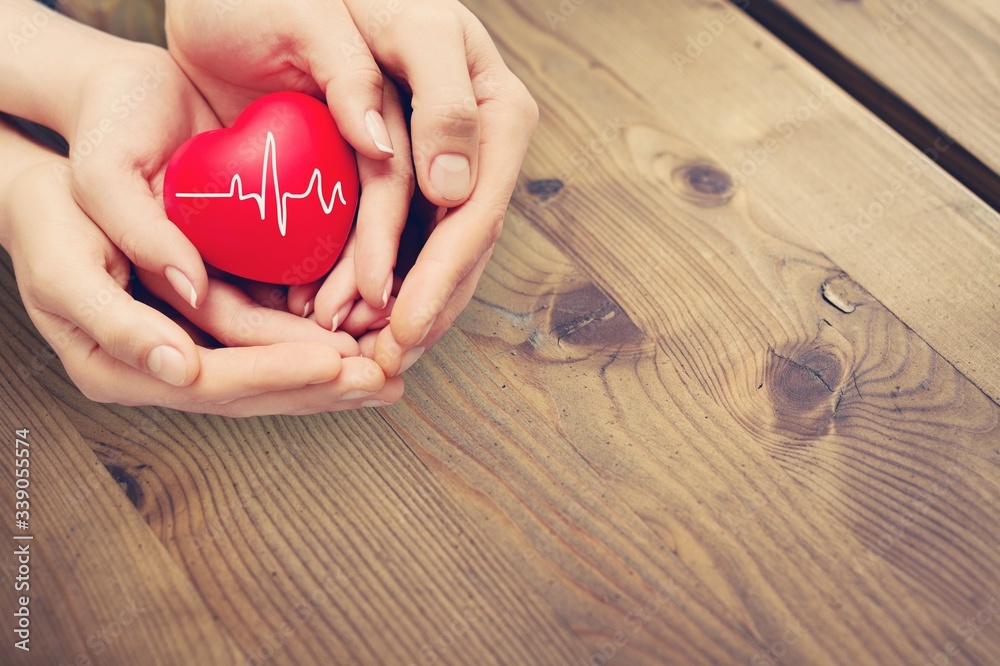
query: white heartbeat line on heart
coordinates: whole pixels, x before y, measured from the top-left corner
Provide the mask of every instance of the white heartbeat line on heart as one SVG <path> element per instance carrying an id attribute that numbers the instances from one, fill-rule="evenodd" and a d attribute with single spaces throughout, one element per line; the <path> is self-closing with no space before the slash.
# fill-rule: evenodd
<path id="1" fill-rule="evenodd" d="M 305 199 L 316 189 L 317 196 L 325 214 L 330 215 L 338 198 L 343 206 L 347 204 L 343 194 L 341 181 L 337 181 L 330 196 L 329 203 L 323 198 L 323 177 L 319 168 L 314 169 L 306 190 L 301 193 L 282 193 L 277 172 L 276 141 L 270 130 L 266 137 L 260 193 L 244 193 L 242 180 L 239 174 L 233 175 L 228 193 L 176 193 L 176 198 L 229 198 L 238 197 L 239 201 L 255 200 L 259 209 L 261 222 L 266 219 L 266 205 L 268 178 L 267 173 L 270 164 L 275 195 L 278 199 L 277 210 L 279 231 L 282 236 L 286 236 L 287 222 L 287 207 L 289 199 Z"/>

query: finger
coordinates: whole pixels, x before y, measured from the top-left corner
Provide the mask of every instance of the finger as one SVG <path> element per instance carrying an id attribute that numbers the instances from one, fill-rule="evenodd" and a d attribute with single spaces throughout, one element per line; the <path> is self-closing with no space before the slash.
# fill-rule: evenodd
<path id="1" fill-rule="evenodd" d="M 381 71 L 343 2 L 329 3 L 311 3 L 315 16 L 305 16 L 299 33 L 304 44 L 303 52 L 308 53 L 308 62 L 299 65 L 309 72 L 325 93 L 327 102 L 341 132 L 347 141 L 362 155 L 371 159 L 389 159 L 394 153 L 393 144 L 383 117 L 383 79 Z"/>
<path id="2" fill-rule="evenodd" d="M 207 289 L 208 278 L 204 264 L 199 253 L 178 227 L 168 220 L 161 205 L 156 201 L 148 183 L 140 174 L 125 168 L 97 169 L 94 165 L 98 163 L 92 158 L 72 170 L 72 183 L 74 195 L 81 208 L 100 226 L 115 245 L 137 266 L 166 278 L 173 289 L 193 307 L 197 307 Z"/>
<path id="3" fill-rule="evenodd" d="M 301 285 L 294 285 L 289 287 L 287 297 L 287 310 L 292 313 L 304 317 L 308 317 L 315 312 L 315 299 L 323 283 L 321 280 L 310 283 Z"/>
<path id="4" fill-rule="evenodd" d="M 380 332 L 381 331 L 371 331 L 361 336 L 358 340 L 360 356 L 371 359 L 374 358 L 376 340 Z"/>
<path id="5" fill-rule="evenodd" d="M 355 264 L 356 241 L 357 237 L 356 230 L 352 230 L 345 245 L 342 255 L 316 294 L 313 305 L 318 323 L 325 328 L 336 331 L 358 297 Z"/>
<path id="6" fill-rule="evenodd" d="M 454 291 L 450 300 L 418 346 L 407 348 L 402 347 L 396 340 L 390 326 L 383 329 L 376 336 L 374 349 L 369 352 L 368 343 L 361 345 L 362 356 L 370 353 L 388 377 L 396 376 L 410 369 L 437 340 L 444 335 L 468 304 L 474 294 L 479 281 L 493 253 L 492 246 L 479 260 Z"/>
<path id="7" fill-rule="evenodd" d="M 182 328 L 158 311 L 133 299 L 112 276 L 92 265 L 67 259 L 60 264 L 62 270 L 52 275 L 47 285 L 40 285 L 33 290 L 38 303 L 28 309 L 41 309 L 79 328 L 110 356 L 171 386 L 186 386 L 195 380 L 200 370 L 200 358 L 194 343 Z"/>
<path id="8" fill-rule="evenodd" d="M 244 292 L 236 286 L 220 280 L 212 279 L 203 306 L 195 310 L 176 296 L 158 276 L 140 271 L 140 278 L 150 291 L 166 301 L 197 326 L 228 347 L 244 347 L 270 345 L 290 341 L 320 343 L 332 347 L 342 356 L 356 356 L 358 352 L 357 342 L 350 336 L 343 333 L 332 333 L 311 321 L 282 310 L 277 310 L 257 304 Z"/>
<path id="9" fill-rule="evenodd" d="M 262 414 L 273 413 L 276 405 L 281 405 L 282 413 L 299 414 L 314 413 L 318 411 L 341 411 L 350 409 L 385 406 L 399 400 L 403 393 L 403 384 L 395 378 L 388 382 L 378 367 L 371 359 L 353 358 L 343 360 L 342 372 L 331 381 L 309 386 L 295 392 L 294 396 L 273 393 L 242 398 L 227 405 L 227 412 Z"/>
<path id="10" fill-rule="evenodd" d="M 323 344 L 295 342 L 259 347 L 231 348 L 212 350 L 200 349 L 202 371 L 191 385 L 181 388 L 168 387 L 126 365 L 99 349 L 89 348 L 86 336 L 82 334 L 73 336 L 60 354 L 67 371 L 88 397 L 100 402 L 118 402 L 129 406 L 156 405 L 199 412 L 220 413 L 219 408 L 232 401 L 269 393 L 301 389 L 334 381 L 342 371 L 343 362 L 335 350 Z M 384 375 L 382 381 L 373 381 L 371 385 L 384 385 Z"/>
<path id="11" fill-rule="evenodd" d="M 495 243 L 502 229 L 504 217 L 537 116 L 537 107 L 520 82 L 510 74 L 508 93 L 503 103 L 497 101 L 483 106 L 483 122 L 484 132 L 480 148 L 480 176 L 472 196 L 462 206 L 450 210 L 435 228 L 401 287 L 390 324 L 394 338 L 405 350 L 416 346 L 427 336 L 437 317 L 451 298 L 453 291 L 478 262 L 487 249 Z"/>
<path id="12" fill-rule="evenodd" d="M 395 299 L 391 297 L 385 308 L 374 308 L 363 301 L 357 301 L 341 325 L 341 330 L 356 338 L 370 330 L 383 328 L 388 325 L 391 312 Z"/>
<path id="13" fill-rule="evenodd" d="M 407 16 L 409 21 L 392 21 L 385 30 L 394 47 L 379 50 L 381 61 L 393 75 L 406 82 L 412 93 L 413 114 L 411 118 L 412 150 L 417 180 L 426 197 L 436 205 L 452 207 L 468 199 L 477 179 L 480 132 L 480 113 L 470 74 L 469 56 L 466 45 L 466 27 L 460 15 L 450 12 L 415 12 Z"/>
<path id="14" fill-rule="evenodd" d="M 357 244 L 355 252 L 356 279 L 358 290 L 367 303 L 374 307 L 385 307 L 392 284 L 392 273 L 396 264 L 400 241 L 414 189 L 413 167 L 410 160 L 402 157 L 409 154 L 409 137 L 398 91 L 393 83 L 387 82 L 385 87 L 384 102 L 385 117 L 396 146 L 401 150 L 401 157 L 384 161 L 375 161 L 364 158 L 359 159 L 359 174 L 361 182 L 361 196 L 356 230 Z"/>

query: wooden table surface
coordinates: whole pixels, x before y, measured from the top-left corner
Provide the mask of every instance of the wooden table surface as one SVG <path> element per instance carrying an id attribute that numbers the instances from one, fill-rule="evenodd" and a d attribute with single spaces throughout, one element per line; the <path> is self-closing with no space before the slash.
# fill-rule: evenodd
<path id="1" fill-rule="evenodd" d="M 755 1 L 745 14 L 734 5 L 706 0 L 476 0 L 469 2 L 539 102 L 542 117 L 498 248 L 473 302 L 450 333 L 407 374 L 407 397 L 392 408 L 308 417 L 236 420 L 93 404 L 79 394 L 26 317 L 7 261 L 2 269 L 0 395 L 8 471 L 0 487 L 7 544 L 0 552 L 2 664 L 790 664 L 1000 664 L 1000 216 L 988 205 L 1000 166 L 1000 9 L 990 0 Z M 14 525 L 14 439 L 26 427 L 31 448 L 30 654 L 13 648 L 19 560 Z M 916 126 L 932 147 L 911 144 Z"/>

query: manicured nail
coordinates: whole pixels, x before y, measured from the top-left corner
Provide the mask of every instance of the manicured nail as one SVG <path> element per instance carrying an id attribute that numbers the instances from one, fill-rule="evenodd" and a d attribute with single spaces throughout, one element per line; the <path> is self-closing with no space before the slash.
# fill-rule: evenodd
<path id="1" fill-rule="evenodd" d="M 186 362 L 182 352 L 170 346 L 162 345 L 156 347 L 149 352 L 146 361 L 149 371 L 160 380 L 175 386 L 182 386 L 186 377 Z"/>
<path id="2" fill-rule="evenodd" d="M 164 275 L 175 291 L 183 298 L 188 301 L 192 308 L 197 309 L 197 294 L 190 280 L 178 269 L 172 266 L 168 266 L 164 271 Z"/>
<path id="3" fill-rule="evenodd" d="M 399 372 L 401 374 L 405 372 L 413 366 L 421 357 L 425 351 L 425 347 L 416 347 L 406 352 L 403 357 Z"/>
<path id="4" fill-rule="evenodd" d="M 347 401 L 360 399 L 372 396 L 375 392 L 360 390 L 355 390 L 344 394 L 342 397 L 342 400 Z"/>
<path id="5" fill-rule="evenodd" d="M 382 296 L 381 306 L 383 309 L 387 306 L 389 297 L 393 284 L 393 275 L 391 271 L 385 284 Z"/>
<path id="6" fill-rule="evenodd" d="M 381 114 L 373 110 L 369 110 L 365 116 L 365 126 L 375 146 L 382 152 L 390 155 L 394 155 L 391 138 L 383 118 Z"/>
<path id="7" fill-rule="evenodd" d="M 311 311 L 312 306 L 312 302 L 308 301 L 305 305 L 302 317 L 306 319 L 309 315 Z"/>
<path id="8" fill-rule="evenodd" d="M 437 156 L 430 169 L 430 181 L 439 195 L 448 200 L 455 201 L 463 199 L 468 195 L 471 184 L 471 168 L 469 160 L 465 155 L 453 153 L 448 153 Z"/>
<path id="9" fill-rule="evenodd" d="M 361 408 L 379 408 L 389 406 L 390 403 L 378 400 L 374 400 L 361 403 Z"/>
<path id="10" fill-rule="evenodd" d="M 376 330 L 384 328 L 389 325 L 390 321 L 390 317 L 387 317 L 372 323 L 369 325 L 368 330 Z"/>
<path id="11" fill-rule="evenodd" d="M 437 317 L 435 315 L 426 326 L 417 342 L 418 345 L 424 342 L 436 322 Z"/>

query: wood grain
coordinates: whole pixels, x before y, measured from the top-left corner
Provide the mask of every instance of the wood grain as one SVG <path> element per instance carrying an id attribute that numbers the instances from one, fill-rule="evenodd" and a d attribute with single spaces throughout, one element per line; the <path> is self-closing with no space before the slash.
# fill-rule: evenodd
<path id="1" fill-rule="evenodd" d="M 849 274 L 995 400 L 1000 398 L 1000 372 L 995 350 L 1000 347 L 1000 310 L 994 306 L 1000 287 L 1000 217 L 943 174 L 926 157 L 904 144 L 859 105 L 836 89 L 752 21 L 722 4 L 680 0 L 667 5 L 643 0 L 618 3 L 586 3 L 555 26 L 530 3 L 513 2 L 492 6 L 470 3 L 471 8 L 493 18 L 492 29 L 518 71 L 538 95 L 544 116 L 558 119 L 538 134 L 532 155 L 544 160 L 541 170 L 530 160 L 525 170 L 530 179 L 571 181 L 559 195 L 577 195 L 591 218 L 631 217 L 632 194 L 626 187 L 637 178 L 645 182 L 634 197 L 644 201 L 652 191 L 674 190 L 713 201 L 741 197 L 753 217 L 768 218 L 776 231 L 799 246 L 816 249 Z M 674 54 L 684 56 L 688 38 L 696 40 L 703 31 L 712 40 L 692 62 L 675 62 Z M 610 142 L 600 137 L 618 118 L 626 129 Z M 719 20 L 722 32 L 713 39 L 706 25 Z M 633 257 L 629 260 L 658 264 L 657 257 Z M 598 157 L 610 172 L 593 168 Z"/>
<path id="2" fill-rule="evenodd" d="M 989 0 L 930 2 L 925 0 L 845 2 L 837 0 L 776 0 L 851 61 L 910 103 L 945 132 L 964 146 L 995 172 L 1000 172 L 1000 134 L 996 130 L 996 116 L 1000 100 L 1000 5 Z"/>
<path id="3" fill-rule="evenodd" d="M 407 375 L 408 397 L 392 409 L 303 418 L 221 419 L 157 410 L 94 406 L 49 365 L 37 369 L 39 385 L 126 492 L 103 480 L 95 521 L 115 502 L 116 520 L 156 536 L 169 556 L 156 585 L 185 576 L 205 607 L 198 629 L 232 644 L 241 664 L 926 664 L 943 655 L 953 664 L 988 664 L 1000 650 L 1000 622 L 992 617 L 1000 582 L 1000 406 L 997 216 L 751 21 L 736 12 L 722 22 L 723 5 L 677 0 L 535 4 L 512 2 L 469 2 L 540 102 L 543 117 L 503 234 L 476 298 L 457 326 Z M 53 615 L 53 633 L 84 641 L 73 622 L 87 605 L 65 602 Z M 2 362 L 42 353 L 43 346 L 20 326 Z M 92 555 L 119 577 L 127 542 Z M 680 68 L 673 58 L 704 30 L 713 39 Z M 153 649 L 157 663 L 204 663 Z M 117 587 L 122 595 L 148 584 L 143 577 Z M 163 621 L 163 637 L 182 631 Z"/>
<path id="4" fill-rule="evenodd" d="M 5 625 L 0 657 L 3 664 L 141 664 L 156 654 L 156 664 L 235 663 L 236 651 L 181 570 L 137 514 L 129 500 L 69 422 L 56 401 L 39 382 L 57 359 L 35 336 L 17 296 L 8 261 L 0 269 L 3 298 L 2 327 L 4 342 L 0 360 L 0 419 L 4 440 L 4 481 L 0 486 L 0 504 L 5 511 L 3 532 L 5 543 L 0 560 L 0 579 L 3 583 L 0 606 Z M 14 529 L 15 487 L 14 480 L 15 430 L 29 428 L 29 530 Z M 14 615 L 21 595 L 29 595 L 29 652 L 14 647 Z M 16 549 L 28 545 L 30 569 L 26 581 Z M 30 586 L 26 591 L 13 589 L 19 578 Z M 32 540 L 13 540 L 14 535 L 32 535 Z"/>

